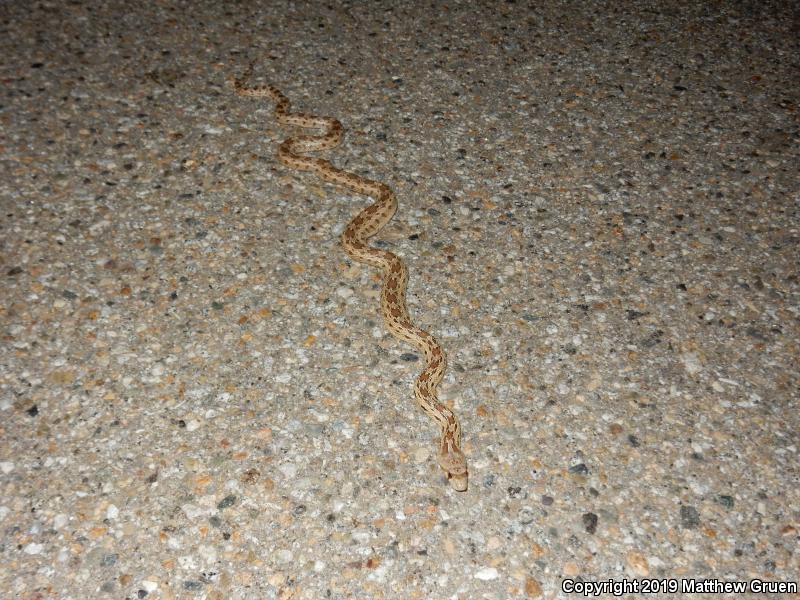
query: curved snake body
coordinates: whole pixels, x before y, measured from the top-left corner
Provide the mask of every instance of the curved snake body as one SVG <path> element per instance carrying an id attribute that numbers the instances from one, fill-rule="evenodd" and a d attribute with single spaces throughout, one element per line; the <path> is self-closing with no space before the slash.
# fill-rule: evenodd
<path id="1" fill-rule="evenodd" d="M 394 253 L 367 245 L 367 240 L 376 234 L 391 220 L 397 209 L 397 199 L 392 189 L 387 185 L 335 167 L 327 160 L 304 155 L 304 153 L 330 149 L 340 144 L 344 133 L 341 123 L 336 119 L 290 111 L 290 102 L 278 89 L 270 85 L 251 87 L 245 85 L 250 73 L 232 82 L 237 95 L 268 98 L 275 103 L 274 114 L 279 123 L 324 131 L 321 135 L 298 135 L 287 139 L 280 144 L 277 154 L 279 161 L 293 169 L 312 172 L 322 179 L 349 190 L 372 197 L 376 201 L 364 209 L 347 225 L 341 236 L 341 242 L 347 254 L 355 260 L 382 270 L 381 313 L 386 326 L 395 337 L 416 347 L 425 357 L 425 366 L 415 381 L 414 394 L 421 409 L 439 424 L 441 433 L 438 461 L 454 489 L 464 492 L 467 488 L 468 478 L 466 459 L 460 448 L 461 427 L 453 411 L 438 400 L 436 390 L 443 377 L 446 366 L 446 356 L 435 337 L 414 325 L 408 313 L 405 299 L 408 271 L 402 259 Z"/>

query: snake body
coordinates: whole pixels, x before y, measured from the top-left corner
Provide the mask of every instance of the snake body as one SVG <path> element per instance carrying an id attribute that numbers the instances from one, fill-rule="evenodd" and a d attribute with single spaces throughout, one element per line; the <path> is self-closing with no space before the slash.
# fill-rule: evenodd
<path id="1" fill-rule="evenodd" d="M 351 220 L 341 235 L 341 243 L 347 254 L 356 261 L 380 269 L 383 274 L 381 297 L 381 314 L 387 328 L 396 338 L 417 348 L 425 356 L 425 366 L 415 380 L 414 395 L 418 404 L 426 414 L 439 424 L 441 431 L 438 461 L 454 490 L 465 491 L 468 485 L 468 475 L 466 459 L 460 448 L 461 432 L 457 416 L 437 398 L 436 389 L 443 377 L 446 367 L 446 356 L 440 344 L 434 336 L 414 325 L 407 310 L 405 297 L 409 271 L 401 258 L 391 252 L 368 245 L 367 240 L 376 234 L 391 220 L 397 209 L 397 198 L 392 189 L 387 185 L 335 167 L 330 161 L 303 154 L 331 149 L 339 145 L 345 132 L 340 122 L 333 118 L 290 111 L 290 102 L 275 86 L 246 86 L 250 70 L 240 79 L 233 79 L 233 86 L 237 95 L 270 99 L 275 103 L 274 113 L 277 121 L 283 124 L 324 131 L 319 135 L 297 135 L 284 140 L 279 146 L 277 154 L 279 161 L 288 167 L 300 171 L 309 171 L 326 181 L 360 194 L 368 195 L 375 200 Z"/>

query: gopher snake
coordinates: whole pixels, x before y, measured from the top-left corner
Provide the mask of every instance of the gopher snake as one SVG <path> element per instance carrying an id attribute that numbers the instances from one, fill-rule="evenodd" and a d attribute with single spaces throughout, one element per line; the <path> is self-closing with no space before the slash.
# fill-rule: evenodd
<path id="1" fill-rule="evenodd" d="M 414 346 L 425 355 L 426 364 L 414 383 L 414 395 L 421 409 L 441 426 L 441 434 L 438 461 L 455 491 L 465 491 L 469 482 L 465 456 L 459 448 L 461 435 L 459 423 L 454 413 L 437 399 L 436 388 L 442 380 L 446 366 L 446 357 L 439 343 L 432 335 L 413 324 L 406 308 L 405 296 L 408 277 L 407 267 L 396 254 L 367 245 L 366 240 L 376 234 L 390 221 L 397 209 L 397 200 L 393 191 L 385 184 L 336 168 L 327 160 L 307 156 L 302 153 L 331 149 L 340 144 L 344 131 L 340 122 L 332 118 L 290 111 L 290 101 L 276 88 L 269 85 L 250 87 L 245 85 L 251 73 L 252 66 L 241 79 L 233 79 L 233 87 L 237 95 L 268 98 L 275 103 L 274 113 L 277 121 L 283 124 L 325 131 L 320 135 L 300 135 L 286 139 L 279 146 L 277 154 L 279 161 L 293 169 L 312 172 L 324 180 L 350 190 L 374 198 L 375 202 L 364 209 L 347 225 L 341 236 L 341 242 L 347 254 L 356 261 L 382 269 L 383 283 L 381 295 L 381 313 L 386 326 L 395 337 Z"/>

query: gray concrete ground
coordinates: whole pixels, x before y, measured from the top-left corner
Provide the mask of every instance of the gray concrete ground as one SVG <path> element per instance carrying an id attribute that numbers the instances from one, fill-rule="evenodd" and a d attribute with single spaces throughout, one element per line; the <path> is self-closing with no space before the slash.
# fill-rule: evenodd
<path id="1" fill-rule="evenodd" d="M 3 598 L 108 598 L 451 599 L 572 598 L 588 582 L 628 583 L 623 598 L 664 597 L 702 580 L 797 582 L 800 496 L 798 481 L 798 273 L 800 17 L 797 3 L 729 2 L 164 2 L 3 2 L 0 6 L 2 272 L 0 384 L 0 583 Z M 437 428 L 415 407 L 410 388 L 422 360 L 387 334 L 378 314 L 379 278 L 342 254 L 337 235 L 367 200 L 280 165 L 274 151 L 290 130 L 275 123 L 270 102 L 235 97 L 225 82 L 253 61 L 256 80 L 274 83 L 302 110 L 338 117 L 348 131 L 343 146 L 327 154 L 340 167 L 384 181 L 399 193 L 400 211 L 376 243 L 403 256 L 412 270 L 408 304 L 415 320 L 440 338 L 451 362 L 440 393 L 461 419 L 472 478 L 467 493 L 451 491 L 435 461 Z M 646 581 L 656 580 L 661 594 L 646 594 Z"/>

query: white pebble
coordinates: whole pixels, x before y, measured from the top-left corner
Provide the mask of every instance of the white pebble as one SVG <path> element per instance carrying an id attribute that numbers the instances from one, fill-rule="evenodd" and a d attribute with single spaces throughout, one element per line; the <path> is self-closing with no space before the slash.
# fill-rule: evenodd
<path id="1" fill-rule="evenodd" d="M 278 561 L 282 563 L 290 563 L 293 559 L 293 554 L 289 549 L 285 549 L 278 551 L 277 556 Z"/>
<path id="2" fill-rule="evenodd" d="M 429 450 L 425 447 L 421 447 L 414 451 L 414 459 L 417 464 L 426 463 L 430 455 Z"/>
<path id="3" fill-rule="evenodd" d="M 3 474 L 7 474 L 13 471 L 15 467 L 14 463 L 9 461 L 2 461 L 4 462 L 0 462 L 0 470 L 1 470 Z"/>
<path id="4" fill-rule="evenodd" d="M 206 509 L 190 503 L 186 503 L 181 506 L 181 509 L 186 516 L 191 522 L 201 517 L 206 513 Z"/>
<path id="5" fill-rule="evenodd" d="M 497 579 L 499 576 L 498 570 L 492 567 L 488 567 L 478 570 L 474 575 L 475 578 L 480 580 L 487 581 Z"/>
<path id="6" fill-rule="evenodd" d="M 697 353 L 691 352 L 686 352 L 681 355 L 681 359 L 687 372 L 691 375 L 693 375 L 700 371 L 702 367 Z"/>
<path id="7" fill-rule="evenodd" d="M 40 554 L 43 549 L 43 545 L 36 543 L 28 543 L 23 549 L 24 552 L 31 555 L 36 554 Z"/>
<path id="8" fill-rule="evenodd" d="M 285 463 L 281 465 L 280 464 L 279 469 L 284 476 L 289 479 L 294 478 L 297 472 L 297 466 L 292 463 Z"/>
<path id="9" fill-rule="evenodd" d="M 216 549 L 212 546 L 208 545 L 203 545 L 198 548 L 198 553 L 203 559 L 205 564 L 210 565 L 214 564 L 218 562 L 218 557 Z"/>
<path id="10" fill-rule="evenodd" d="M 370 532 L 365 530 L 356 530 L 351 533 L 352 539 L 360 543 L 365 544 L 369 542 L 371 538 Z"/>

